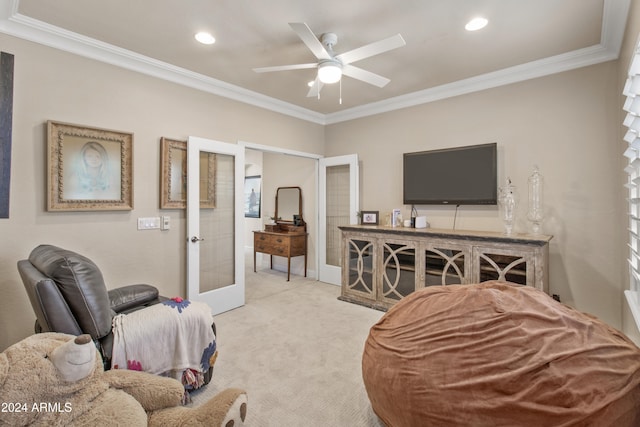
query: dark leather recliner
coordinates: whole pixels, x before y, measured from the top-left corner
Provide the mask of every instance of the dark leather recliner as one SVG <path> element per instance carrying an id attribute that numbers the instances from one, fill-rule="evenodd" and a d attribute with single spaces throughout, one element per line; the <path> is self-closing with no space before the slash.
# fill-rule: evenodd
<path id="1" fill-rule="evenodd" d="M 145 284 L 138 284 L 107 290 L 103 277 L 98 267 L 89 259 L 74 252 L 51 245 L 40 245 L 31 252 L 28 259 L 18 261 L 18 269 L 36 316 L 35 332 L 59 332 L 75 335 L 90 334 L 103 358 L 105 370 L 110 369 L 113 342 L 112 319 L 116 314 L 132 312 L 168 299 L 159 295 L 155 287 Z M 205 375 L 205 384 L 210 381 L 212 368 Z M 211 324 L 215 334 L 215 324 Z"/>

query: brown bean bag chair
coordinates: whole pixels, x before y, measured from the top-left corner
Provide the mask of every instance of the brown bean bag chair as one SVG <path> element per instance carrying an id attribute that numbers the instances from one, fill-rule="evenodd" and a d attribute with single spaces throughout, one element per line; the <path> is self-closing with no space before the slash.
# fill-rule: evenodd
<path id="1" fill-rule="evenodd" d="M 640 426 L 640 350 L 621 333 L 595 318 L 557 302 L 544 293 L 530 287 L 497 282 L 486 282 L 479 284 L 430 287 L 405 297 L 391 309 L 372 327 L 364 349 L 362 368 L 364 383 L 374 411 L 387 426 L 492 426 L 582 426 Z"/>

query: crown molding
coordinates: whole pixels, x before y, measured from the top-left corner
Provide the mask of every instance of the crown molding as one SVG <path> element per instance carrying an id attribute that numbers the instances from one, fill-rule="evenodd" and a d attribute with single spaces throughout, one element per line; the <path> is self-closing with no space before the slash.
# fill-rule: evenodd
<path id="1" fill-rule="evenodd" d="M 497 87 L 545 76 L 616 59 L 617 55 L 600 45 L 590 47 L 508 68 L 416 92 L 357 107 L 326 115 L 326 124 L 332 124 L 356 119 L 402 109 Z"/>
<path id="2" fill-rule="evenodd" d="M 399 96 L 326 115 L 326 124 L 333 124 L 397 110 L 475 92 L 558 73 L 617 59 L 619 54 L 625 31 L 628 12 L 631 0 L 605 0 L 604 4 L 601 40 L 599 44 L 589 47 L 488 73 L 404 95 Z"/>
<path id="3" fill-rule="evenodd" d="M 631 0 L 605 0 L 604 5 L 603 18 L 600 44 L 612 53 L 615 53 L 615 58 L 618 58 L 623 41 L 626 27 Z"/>
<path id="4" fill-rule="evenodd" d="M 617 59 L 623 40 L 628 12 L 631 0 L 604 0 L 601 42 L 596 45 L 447 84 L 328 114 L 323 114 L 304 108 L 145 56 L 32 19 L 18 13 L 19 0 L 11 0 L 0 5 L 0 32 L 23 39 L 141 73 L 247 104 L 322 125 L 332 124 L 397 110 L 509 84 Z"/>
<path id="5" fill-rule="evenodd" d="M 12 0 L 0 6 L 0 32 L 43 45 L 155 77 L 192 88 L 272 111 L 319 124 L 324 124 L 324 114 L 310 110 L 200 74 L 124 49 L 39 21 L 18 13 L 19 0 Z"/>

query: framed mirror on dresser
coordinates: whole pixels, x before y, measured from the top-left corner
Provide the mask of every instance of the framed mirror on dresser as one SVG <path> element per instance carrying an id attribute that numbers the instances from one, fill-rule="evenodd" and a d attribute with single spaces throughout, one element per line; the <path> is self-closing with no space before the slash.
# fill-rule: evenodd
<path id="1" fill-rule="evenodd" d="M 275 225 L 271 225 L 272 230 L 301 231 L 306 231 L 306 224 L 303 219 L 302 212 L 302 192 L 300 187 L 280 187 L 276 190 L 275 217 Z"/>
<path id="2" fill-rule="evenodd" d="M 256 272 L 256 252 L 270 254 L 270 268 L 273 268 L 273 256 L 287 257 L 287 281 L 290 281 L 291 265 L 291 257 L 304 256 L 304 276 L 307 276 L 307 232 L 306 225 L 302 213 L 302 194 L 301 187 L 279 187 L 276 191 L 275 224 L 265 224 L 265 231 L 254 231 L 254 272 Z"/>

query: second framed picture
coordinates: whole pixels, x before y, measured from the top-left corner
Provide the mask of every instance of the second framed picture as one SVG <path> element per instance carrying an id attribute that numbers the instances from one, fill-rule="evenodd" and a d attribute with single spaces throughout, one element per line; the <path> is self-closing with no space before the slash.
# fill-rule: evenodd
<path id="1" fill-rule="evenodd" d="M 378 225 L 379 223 L 379 211 L 362 211 L 362 220 L 361 220 L 363 225 Z"/>
<path id="2" fill-rule="evenodd" d="M 260 218 L 261 206 L 261 176 L 245 176 L 245 182 L 244 193 L 245 197 L 244 204 L 244 216 L 252 218 Z"/>
<path id="3" fill-rule="evenodd" d="M 187 141 L 176 140 L 162 137 L 161 141 L 160 172 L 160 209 L 186 209 L 187 189 Z M 216 155 L 209 153 L 200 153 L 200 208 L 216 208 L 215 189 Z"/>

